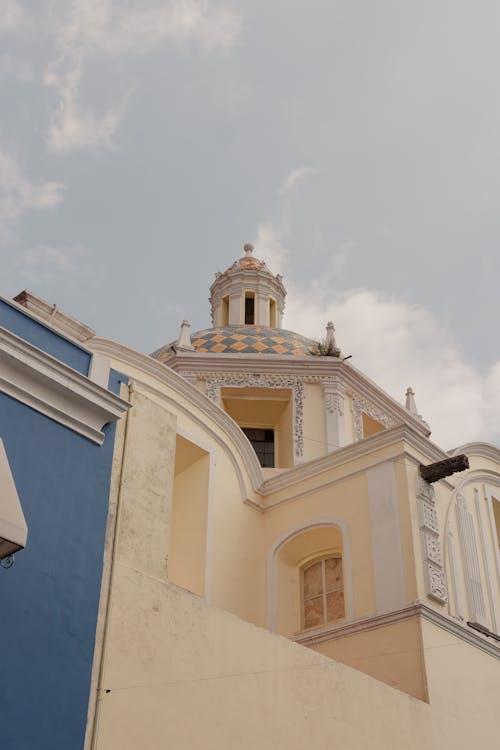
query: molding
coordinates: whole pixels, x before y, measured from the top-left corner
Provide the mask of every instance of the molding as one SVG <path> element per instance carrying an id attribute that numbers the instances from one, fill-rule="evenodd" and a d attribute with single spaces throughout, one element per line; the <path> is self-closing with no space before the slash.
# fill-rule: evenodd
<path id="1" fill-rule="evenodd" d="M 321 473 L 343 465 L 353 460 L 370 454 L 403 441 L 408 443 L 413 448 L 422 453 L 431 460 L 440 460 L 446 457 L 446 453 L 428 440 L 417 433 L 406 425 L 398 425 L 343 447 L 331 453 L 293 468 L 265 481 L 257 491 L 262 495 L 268 495 L 284 489 L 291 485 L 316 477 Z"/>
<path id="2" fill-rule="evenodd" d="M 418 429 L 413 424 L 401 424 L 351 444 L 331 453 L 283 472 L 279 475 L 265 481 L 261 466 L 250 444 L 236 423 L 204 394 L 182 376 L 155 358 L 145 355 L 113 341 L 95 337 L 88 344 L 91 351 L 100 353 L 136 368 L 169 387 L 178 398 L 173 397 L 160 390 L 133 377 L 141 386 L 178 409 L 209 431 L 228 453 L 239 478 L 243 498 L 250 505 L 260 511 L 266 511 L 268 507 L 248 497 L 242 471 L 227 443 L 198 414 L 209 416 L 213 421 L 228 437 L 239 453 L 254 491 L 264 497 L 344 464 L 358 457 L 365 456 L 401 441 L 407 442 L 410 447 L 422 454 L 431 461 L 441 460 L 449 456 L 422 434 L 422 427 L 417 419 Z M 189 409 L 180 402 L 179 397 L 195 409 Z M 340 363 L 330 363 L 335 370 Z M 265 357 L 257 355 L 261 364 Z M 286 362 L 290 366 L 290 357 Z"/>
<path id="3" fill-rule="evenodd" d="M 150 356 L 143 354 L 110 340 L 95 337 L 90 343 L 91 349 L 130 365 L 153 377 L 170 388 L 179 397 L 187 401 L 194 411 L 187 408 L 178 399 L 170 396 L 164 392 L 132 375 L 133 379 L 146 390 L 180 410 L 192 420 L 206 429 L 228 453 L 237 473 L 242 491 L 242 496 L 246 497 L 245 483 L 241 469 L 232 451 L 228 449 L 228 444 L 207 424 L 206 420 L 198 416 L 199 413 L 208 415 L 213 421 L 228 437 L 239 453 L 253 488 L 258 488 L 263 482 L 262 469 L 251 445 L 239 427 L 230 416 L 216 405 L 190 382 L 167 366 Z"/>
<path id="4" fill-rule="evenodd" d="M 24 312 L 28 311 L 35 315 L 45 323 L 49 323 L 57 332 L 80 344 L 95 336 L 95 331 L 59 309 L 56 304 L 51 304 L 31 292 L 24 290 L 14 297 L 14 301 L 22 307 Z"/>
<path id="5" fill-rule="evenodd" d="M 500 647 L 482 637 L 468 627 L 450 619 L 436 610 L 417 600 L 416 602 L 398 610 L 381 615 L 372 615 L 349 622 L 299 634 L 292 639 L 297 643 L 309 646 L 372 630 L 415 617 L 420 617 L 494 657 L 500 659 Z"/>
<path id="6" fill-rule="evenodd" d="M 91 353 L 87 346 L 88 341 L 94 334 L 93 330 L 75 320 L 58 309 L 56 305 L 51 305 L 43 300 L 29 292 L 22 292 L 13 299 L 0 294 L 0 301 L 15 309 L 21 314 L 33 320 L 87 353 Z M 30 302 L 36 300 L 36 304 L 26 305 L 22 302 L 17 302 L 18 298 L 23 299 L 24 294 L 29 295 Z"/>
<path id="7" fill-rule="evenodd" d="M 313 528 L 319 528 L 327 526 L 335 526 L 340 530 L 342 537 L 342 560 L 343 568 L 345 607 L 346 617 L 351 618 L 353 613 L 354 601 L 352 575 L 352 559 L 349 527 L 345 519 L 332 516 L 319 517 L 297 525 L 289 529 L 278 537 L 269 550 L 267 560 L 268 604 L 268 629 L 276 633 L 277 621 L 277 589 L 276 560 L 281 548 L 298 535 Z"/>
<path id="8" fill-rule="evenodd" d="M 462 551 L 462 557 L 464 576 L 470 619 L 486 627 L 486 613 L 477 546 L 473 517 L 469 510 L 466 498 L 459 491 L 456 495 L 455 511 L 459 538 Z"/>
<path id="9" fill-rule="evenodd" d="M 207 378 L 206 383 L 207 396 L 219 406 L 221 399 L 221 388 L 258 388 L 291 389 L 293 396 L 293 423 L 292 427 L 295 463 L 300 463 L 303 458 L 304 449 L 303 418 L 304 384 L 299 378 L 276 375 L 263 375 L 232 372 L 212 378 Z"/>
<path id="10" fill-rule="evenodd" d="M 239 372 L 266 373 L 278 375 L 301 376 L 304 382 L 319 383 L 323 377 L 336 377 L 347 392 L 354 392 L 359 399 L 365 399 L 372 409 L 383 413 L 388 420 L 395 424 L 404 423 L 427 437 L 431 434 L 427 424 L 417 416 L 413 415 L 402 405 L 385 392 L 371 380 L 352 365 L 334 357 L 256 354 L 181 352 L 167 358 L 164 364 L 182 375 L 186 372 L 204 379 L 234 370 Z M 166 347 L 161 347 L 156 353 L 163 351 Z"/>
<path id="11" fill-rule="evenodd" d="M 484 442 L 471 442 L 453 449 L 448 452 L 449 457 L 464 453 L 468 456 L 476 456 L 491 460 L 497 463 L 500 463 L 500 449 L 496 446 L 492 444 Z"/>
<path id="12" fill-rule="evenodd" d="M 354 434 L 355 440 L 361 440 L 364 434 L 363 427 L 363 412 L 370 417 L 381 424 L 387 429 L 392 427 L 397 424 L 396 420 L 392 417 L 388 416 L 387 412 L 374 405 L 372 400 L 354 390 L 347 390 L 347 395 L 351 396 L 351 410 L 353 417 Z"/>
<path id="13" fill-rule="evenodd" d="M 422 545 L 422 554 L 427 595 L 441 603 L 446 603 L 448 599 L 448 592 L 446 574 L 444 569 L 443 558 L 439 536 L 439 528 L 437 514 L 435 508 L 435 491 L 433 485 L 425 481 L 421 476 L 417 474 L 416 483 L 416 495 L 420 525 L 420 534 Z"/>
<path id="14" fill-rule="evenodd" d="M 116 422 L 129 408 L 129 403 L 63 363 L 8 331 L 0 326 L 0 391 L 43 414 L 99 445 L 104 441 L 103 427 L 110 422 Z"/>

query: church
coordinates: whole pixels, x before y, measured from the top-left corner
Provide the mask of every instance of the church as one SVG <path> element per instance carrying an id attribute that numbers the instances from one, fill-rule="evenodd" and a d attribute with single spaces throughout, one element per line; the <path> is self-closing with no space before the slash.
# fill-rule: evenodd
<path id="1" fill-rule="evenodd" d="M 285 282 L 246 244 L 243 255 L 216 276 L 210 288 L 211 327 L 193 333 L 188 321 L 150 357 L 102 337 L 28 291 L 0 303 L 0 397 L 6 397 L 10 412 L 0 410 L 0 436 L 27 527 L 27 546 L 17 552 L 13 568 L 0 571 L 0 589 L 19 630 L 13 646 L 5 644 L 11 625 L 2 627 L 2 649 L 9 648 L 15 691 L 0 707 L 2 731 L 17 747 L 92 750 L 237 748 L 448 749 L 498 746 L 500 729 L 500 449 L 481 441 L 445 450 L 432 442 L 429 426 L 419 414 L 411 387 L 401 404 L 354 367 L 337 345 L 332 321 L 318 342 L 284 328 Z M 30 409 L 46 430 L 44 445 L 30 445 L 57 479 L 61 470 L 61 446 L 74 442 L 68 457 L 76 482 L 65 481 L 61 498 L 24 479 L 31 456 L 20 451 L 23 433 L 12 425 L 16 409 Z M 44 366 L 54 366 L 72 346 L 71 357 L 41 386 L 35 352 L 21 394 L 2 372 L 12 358 L 12 346 L 45 349 Z M 65 541 L 58 562 L 42 579 L 40 553 L 47 518 Z M 57 635 L 57 660 L 26 649 L 43 609 L 43 628 Z M 51 676 L 34 746 L 22 721 L 34 713 L 48 667 Z M 70 611 L 87 624 L 78 634 L 80 653 L 75 656 L 72 628 L 59 626 Z M 50 451 L 50 422 L 62 424 L 69 436 Z M 69 381 L 80 351 L 87 358 L 84 370 Z M 22 678 L 33 675 L 29 700 L 21 694 Z M 39 577 L 38 598 L 31 596 L 31 576 Z M 51 610 L 46 612 L 44 586 L 51 586 Z M 37 657 L 50 665 L 37 672 Z M 73 696 L 65 714 L 64 694 Z M 0 501 L 0 520 L 9 514 Z M 88 488 L 96 472 L 102 481 Z M 61 590 L 58 575 L 68 579 Z"/>

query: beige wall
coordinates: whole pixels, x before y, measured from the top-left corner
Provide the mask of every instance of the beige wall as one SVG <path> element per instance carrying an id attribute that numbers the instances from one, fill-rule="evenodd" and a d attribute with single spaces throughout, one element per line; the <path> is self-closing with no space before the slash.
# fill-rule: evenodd
<path id="1" fill-rule="evenodd" d="M 365 450 L 353 453 L 338 465 L 329 459 L 294 469 L 289 480 L 255 490 L 248 461 L 210 413 L 193 409 L 187 394 L 117 360 L 112 365 L 134 378 L 133 408 L 119 426 L 114 463 L 110 529 L 116 508 L 116 543 L 105 564 L 111 579 L 109 600 L 104 590 L 98 644 L 104 644 L 102 666 L 93 673 L 99 692 L 94 749 L 161 748 L 168 742 L 179 748 L 264 747 L 369 748 L 464 748 L 499 731 L 492 695 L 498 700 L 499 661 L 436 626 L 412 617 L 374 627 L 368 623 L 382 611 L 411 604 L 418 598 L 458 622 L 448 606 L 427 598 L 415 489 L 418 463 L 430 460 L 401 439 L 385 445 L 370 437 Z M 353 624 L 343 635 L 305 648 L 262 628 L 270 625 L 290 637 L 301 631 L 299 567 L 311 554 L 342 551 L 347 615 L 339 626 Z M 440 535 L 450 521 L 451 483 L 441 482 L 435 488 Z M 464 491 L 473 511 L 475 504 L 474 484 Z M 459 733 L 453 726 L 457 715 L 461 716 Z"/>
<path id="2" fill-rule="evenodd" d="M 428 699 L 426 675 L 420 618 L 414 617 L 405 620 L 311 646 L 313 650 L 328 656 L 369 675 L 389 685 L 424 701 Z"/>

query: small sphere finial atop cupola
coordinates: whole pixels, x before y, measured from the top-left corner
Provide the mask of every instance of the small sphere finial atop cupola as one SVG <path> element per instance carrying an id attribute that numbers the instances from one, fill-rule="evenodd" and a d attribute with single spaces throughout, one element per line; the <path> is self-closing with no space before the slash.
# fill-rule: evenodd
<path id="1" fill-rule="evenodd" d="M 215 326 L 248 325 L 257 325 L 280 329 L 286 293 L 281 276 L 272 274 L 265 262 L 254 256 L 254 245 L 248 242 L 243 247 L 245 255 L 237 260 L 224 272 L 216 274 L 216 278 L 210 289 L 210 297 L 212 321 Z"/>

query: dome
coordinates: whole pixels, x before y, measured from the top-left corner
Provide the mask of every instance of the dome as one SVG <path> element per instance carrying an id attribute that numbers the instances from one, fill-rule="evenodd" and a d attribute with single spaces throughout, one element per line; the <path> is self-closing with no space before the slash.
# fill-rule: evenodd
<path id="1" fill-rule="evenodd" d="M 207 329 L 193 333 L 191 337 L 191 343 L 197 353 L 235 354 L 254 354 L 277 355 L 306 356 L 310 354 L 312 348 L 317 345 L 315 341 L 292 331 L 261 326 L 244 325 L 240 326 L 226 326 Z M 172 352 L 170 345 L 153 354 L 163 362 Z"/>

